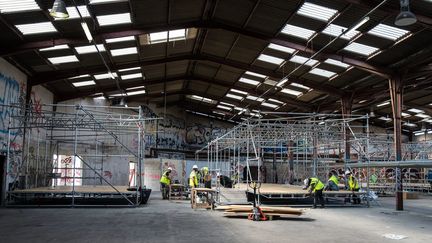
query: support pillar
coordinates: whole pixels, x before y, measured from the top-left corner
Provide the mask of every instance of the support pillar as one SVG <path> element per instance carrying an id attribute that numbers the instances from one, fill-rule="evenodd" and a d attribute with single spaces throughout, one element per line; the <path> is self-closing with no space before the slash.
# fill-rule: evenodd
<path id="1" fill-rule="evenodd" d="M 391 101 L 393 117 L 394 129 L 394 143 L 396 154 L 395 161 L 398 162 L 402 160 L 402 148 L 401 133 L 402 129 L 401 124 L 401 116 L 403 100 L 403 81 L 401 76 L 394 76 L 389 79 L 389 86 Z M 398 166 L 396 169 L 396 210 L 403 210 L 403 194 L 402 175 L 401 170 Z"/>
<path id="2" fill-rule="evenodd" d="M 352 94 L 347 96 L 343 96 L 341 99 L 341 105 L 342 119 L 346 119 L 350 117 L 352 112 L 352 104 L 353 98 Z M 344 131 L 344 140 L 345 154 L 344 158 L 346 166 L 346 163 L 350 162 L 350 150 L 351 152 L 350 145 L 350 131 L 351 130 L 347 129 L 347 125 L 345 122 Z"/>

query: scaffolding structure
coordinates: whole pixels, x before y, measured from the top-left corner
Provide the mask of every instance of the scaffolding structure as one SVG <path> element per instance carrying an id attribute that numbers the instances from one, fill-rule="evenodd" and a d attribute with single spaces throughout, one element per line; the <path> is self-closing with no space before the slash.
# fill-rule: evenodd
<path id="1" fill-rule="evenodd" d="M 42 203 L 63 205 L 75 207 L 90 204 L 96 204 L 99 200 L 105 206 L 123 204 L 130 206 L 136 206 L 148 198 L 149 190 L 145 189 L 143 178 L 145 142 L 144 142 L 146 121 L 159 118 L 144 118 L 141 107 L 121 107 L 70 105 L 26 105 L 13 104 L 8 106 L 10 116 L 9 121 L 7 145 L 7 169 L 8 173 L 6 180 L 7 189 L 4 196 L 6 205 L 30 205 Z"/>

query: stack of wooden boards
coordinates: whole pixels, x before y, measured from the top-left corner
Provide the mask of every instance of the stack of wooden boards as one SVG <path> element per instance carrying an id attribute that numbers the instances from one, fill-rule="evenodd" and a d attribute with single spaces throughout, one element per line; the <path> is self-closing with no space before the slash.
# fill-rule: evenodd
<path id="1" fill-rule="evenodd" d="M 304 213 L 304 209 L 298 209 L 287 207 L 262 206 L 260 206 L 260 208 L 265 215 L 268 216 L 286 216 L 290 217 L 295 216 L 299 216 L 303 214 Z M 215 209 L 218 210 L 224 210 L 224 216 L 231 217 L 245 216 L 247 217 L 253 210 L 253 206 L 251 205 L 225 205 L 223 206 L 219 206 Z"/>

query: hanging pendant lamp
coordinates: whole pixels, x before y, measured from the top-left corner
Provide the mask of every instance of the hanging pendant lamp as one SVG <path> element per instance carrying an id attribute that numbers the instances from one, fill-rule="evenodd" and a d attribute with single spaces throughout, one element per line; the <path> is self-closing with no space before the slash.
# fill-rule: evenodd
<path id="1" fill-rule="evenodd" d="M 51 12 L 50 10 L 50 15 L 55 18 L 61 18 L 66 19 L 64 18 L 69 18 L 69 15 L 67 11 L 65 2 L 62 0 L 55 0 L 54 4 L 53 5 Z"/>

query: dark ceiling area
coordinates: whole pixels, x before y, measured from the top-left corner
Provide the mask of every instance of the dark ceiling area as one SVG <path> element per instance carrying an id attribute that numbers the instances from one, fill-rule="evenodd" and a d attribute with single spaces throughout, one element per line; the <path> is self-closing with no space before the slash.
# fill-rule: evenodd
<path id="1" fill-rule="evenodd" d="M 0 55 L 28 74 L 30 85 L 42 85 L 54 93 L 57 102 L 83 97 L 122 99 L 128 102 L 155 103 L 160 106 L 177 106 L 187 110 L 206 114 L 227 120 L 239 120 L 252 116 L 261 116 L 263 112 L 340 113 L 342 101 L 348 102 L 353 113 L 359 114 L 374 113 L 373 123 L 385 127 L 392 127 L 389 80 L 397 77 L 403 81 L 403 111 L 402 116 L 405 132 L 418 130 L 423 124 L 432 125 L 432 0 L 411 0 L 411 11 L 417 16 L 417 23 L 399 28 L 393 23 L 400 10 L 399 0 L 318 0 L 310 1 L 290 0 L 85 0 L 65 1 L 71 18 L 64 20 L 55 19 L 48 14 L 54 0 L 23 0 L 30 7 L 25 11 L 4 10 L 0 3 Z M 93 44 L 87 39 L 82 27 L 83 22 L 87 23 L 94 40 Z M 74 2 L 82 16 L 82 20 L 77 13 Z"/>

